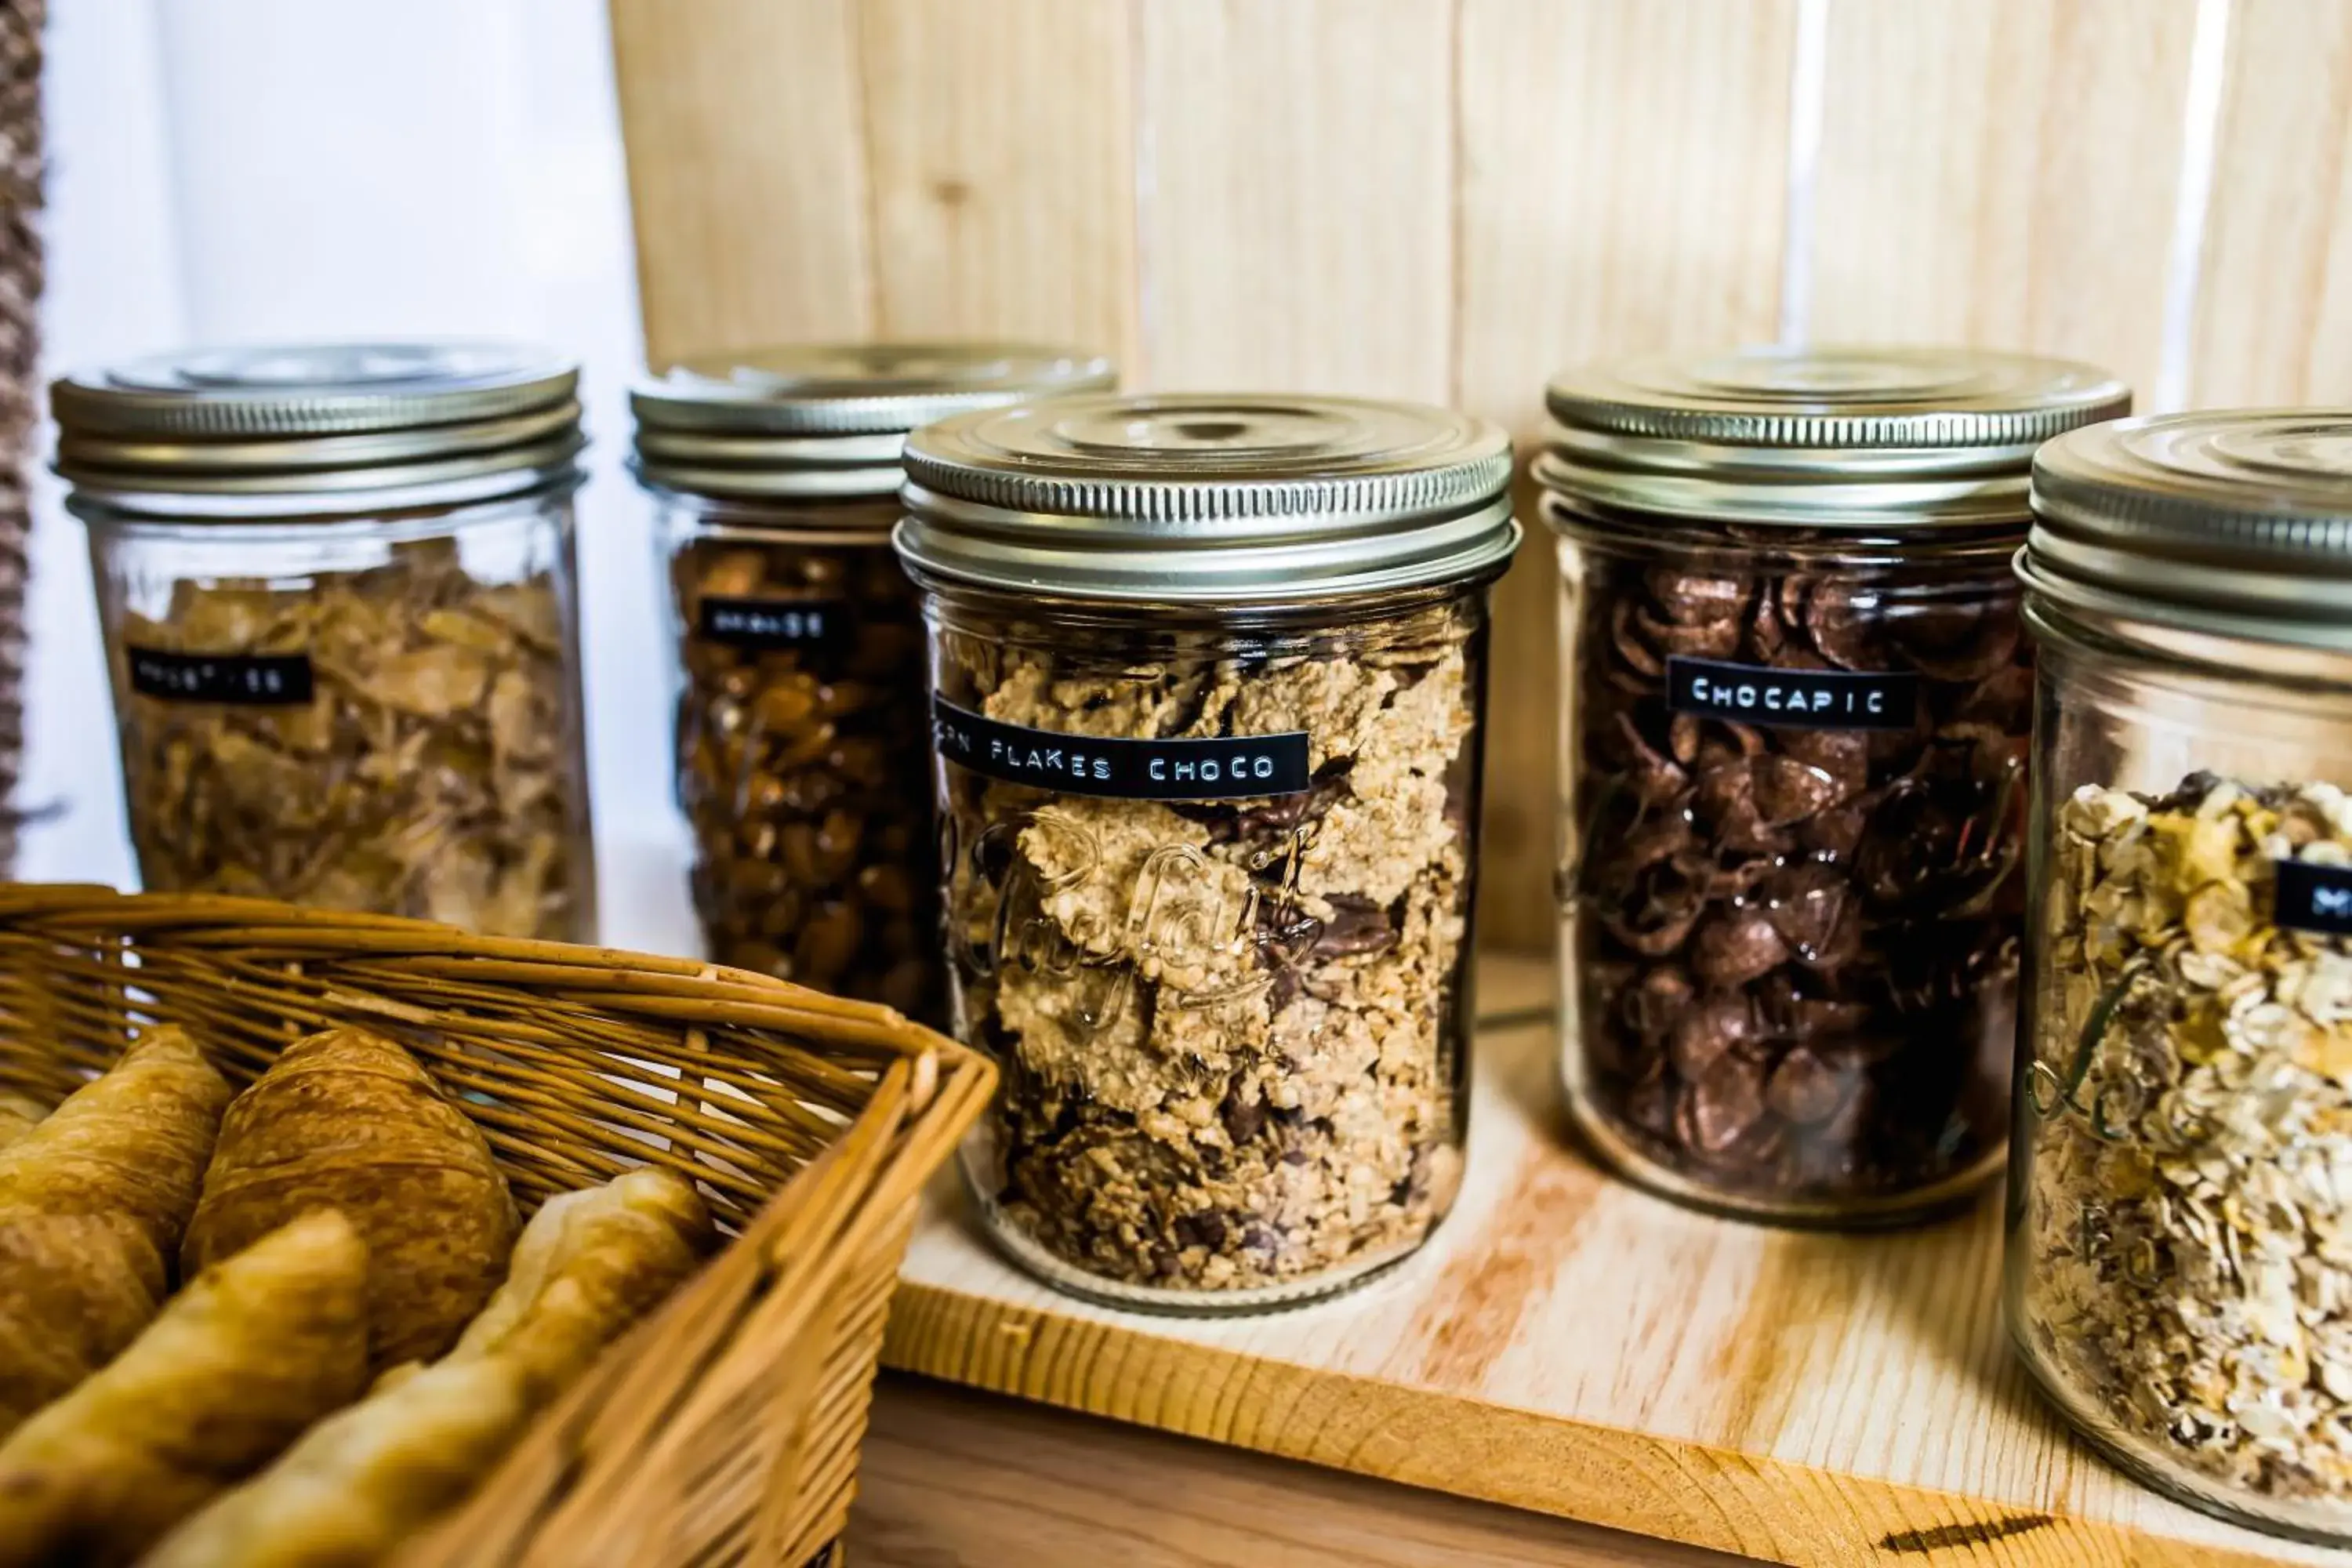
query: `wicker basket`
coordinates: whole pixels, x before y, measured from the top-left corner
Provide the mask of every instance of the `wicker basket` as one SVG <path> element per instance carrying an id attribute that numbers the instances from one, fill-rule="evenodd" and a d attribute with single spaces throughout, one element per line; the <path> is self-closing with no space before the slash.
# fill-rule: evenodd
<path id="1" fill-rule="evenodd" d="M 338 1023 L 359 1024 L 400 1038 L 469 1110 L 488 1135 L 526 1212 L 546 1197 L 653 1162 L 695 1178 L 734 1241 L 549 1411 L 467 1505 L 403 1552 L 402 1566 L 802 1563 L 825 1550 L 845 1524 L 889 1297 L 923 1184 L 985 1102 L 994 1078 L 984 1059 L 880 1008 L 695 963 L 551 943 L 478 938 L 425 922 L 309 910 L 255 900 L 120 893 L 96 888 L 0 886 L 0 1084 L 52 1102 L 117 1054 L 138 1021 L 184 1023 L 236 1080 L 249 1079 L 294 1037 Z"/>

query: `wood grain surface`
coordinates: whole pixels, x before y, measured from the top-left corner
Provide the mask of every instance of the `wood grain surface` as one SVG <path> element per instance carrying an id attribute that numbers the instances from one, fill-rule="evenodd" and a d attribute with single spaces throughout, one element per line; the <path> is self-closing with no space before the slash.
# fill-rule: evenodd
<path id="1" fill-rule="evenodd" d="M 1118 353 L 1129 385 L 1320 390 L 1456 401 L 1536 440 L 1543 378 L 1580 357 L 1795 335 L 2040 348 L 2108 363 L 2143 392 L 2248 404 L 2352 396 L 2352 0 L 2233 0 L 2201 31 L 2200 0 L 1831 0 L 1818 12 L 1789 0 L 611 0 L 650 357 L 792 338 L 1019 332 Z M 1482 936 L 1528 952 L 1551 942 L 1555 573 L 1538 539 L 1503 588 L 1497 611 Z M 2223 85 L 2206 183 L 2189 86 L 2201 69 Z M 1797 68 L 1804 15 L 1822 17 L 1817 75 Z"/>
<path id="2" fill-rule="evenodd" d="M 975 1234 L 951 1184 L 938 1190 L 903 1270 L 884 1358 L 899 1369 L 1233 1446 L 1802 1568 L 1874 1563 L 2224 1564 L 2331 1559 L 2218 1523 L 2142 1489 L 2091 1455 L 2040 1405 L 2009 1355 L 1997 1315 L 1998 1205 L 1990 1196 L 1965 1218 L 1917 1231 L 1854 1237 L 1785 1232 L 1705 1218 L 1606 1180 L 1558 1138 L 1543 965 L 1490 960 L 1480 984 L 1491 1025 L 1477 1040 L 1471 1162 L 1460 1206 L 1420 1258 L 1357 1294 L 1317 1308 L 1230 1321 L 1147 1318 L 1072 1303 L 1011 1269 Z"/>
<path id="3" fill-rule="evenodd" d="M 2192 369 L 2194 402 L 2211 405 L 2352 400 L 2352 4 L 2345 0 L 2235 0 L 2198 308 Z"/>
<path id="4" fill-rule="evenodd" d="M 1487 942 L 1530 948 L 1551 941 L 1558 787 L 1556 615 L 1560 590 L 1550 534 L 1538 521 L 1525 468 L 1543 439 L 1545 383 L 1566 363 L 1612 355 L 1771 339 L 1776 327 L 1784 247 L 1783 188 L 1795 0 L 1464 0 L 1458 23 L 1459 267 L 1455 402 L 1510 429 L 1521 455 L 1519 512 L 1529 532 L 1495 601 L 1480 929 Z"/>
<path id="5" fill-rule="evenodd" d="M 1833 0 L 1830 8 L 1821 145 L 1814 178 L 1811 335 L 1826 342 L 1888 341 L 1984 343 L 2083 357 L 2117 371 L 2145 396 L 2159 377 L 2167 274 L 2178 187 L 2196 0 Z"/>
<path id="6" fill-rule="evenodd" d="M 1733 1568 L 1748 1560 L 1258 1455 L 900 1375 L 886 1375 L 877 1389 L 846 1546 L 856 1568 L 1098 1568 L 1109 1562 L 1134 1568 Z"/>
<path id="7" fill-rule="evenodd" d="M 1015 5 L 972 5 L 966 0 L 861 0 L 857 12 L 877 332 L 893 338 L 980 335 L 1078 343 L 1113 353 L 1131 368 L 1139 360 L 1134 247 L 1137 226 L 1129 21 L 1122 8 L 1095 0 L 1025 0 Z"/>

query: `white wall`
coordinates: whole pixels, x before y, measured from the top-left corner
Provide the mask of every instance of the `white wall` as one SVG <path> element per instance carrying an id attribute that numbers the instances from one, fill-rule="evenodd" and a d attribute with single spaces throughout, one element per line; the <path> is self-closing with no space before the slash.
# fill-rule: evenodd
<path id="1" fill-rule="evenodd" d="M 46 356 L 51 369 L 191 343 L 299 337 L 468 334 L 531 337 L 583 358 L 593 469 L 581 520 L 586 659 L 605 940 L 672 951 L 691 941 L 682 873 L 683 833 L 668 803 L 667 718 L 647 519 L 618 463 L 628 434 L 624 386 L 641 359 L 620 140 L 602 0 L 52 0 L 46 92 L 50 159 Z M 133 883 L 83 538 L 49 482 L 36 492 L 26 805 L 58 803 L 63 815 L 27 833 L 20 876 Z"/>

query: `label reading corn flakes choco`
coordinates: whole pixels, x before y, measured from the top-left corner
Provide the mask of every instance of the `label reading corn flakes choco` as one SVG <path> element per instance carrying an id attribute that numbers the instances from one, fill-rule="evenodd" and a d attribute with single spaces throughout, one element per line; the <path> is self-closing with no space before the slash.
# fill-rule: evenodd
<path id="1" fill-rule="evenodd" d="M 933 697 L 934 740 L 941 758 L 993 779 L 1064 793 L 1131 800 L 1220 800 L 1296 795 L 1309 788 L 1308 735 L 1305 731 L 1248 737 L 1157 739 L 1089 737 L 1042 731 L 998 722 Z"/>

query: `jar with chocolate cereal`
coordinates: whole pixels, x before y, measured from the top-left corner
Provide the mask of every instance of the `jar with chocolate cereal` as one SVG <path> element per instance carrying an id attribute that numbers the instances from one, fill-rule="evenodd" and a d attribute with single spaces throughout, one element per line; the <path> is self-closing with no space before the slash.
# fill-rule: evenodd
<path id="1" fill-rule="evenodd" d="M 958 417 L 911 437 L 899 552 L 924 593 L 954 1027 L 1000 1063 L 1004 1086 L 962 1162 L 992 1237 L 1010 1257 L 1060 1289 L 1127 1307 L 1202 1314 L 1258 1310 L 1326 1296 L 1368 1279 L 1419 1248 L 1449 1209 L 1461 1183 L 1488 590 L 1519 538 L 1508 504 L 1509 446 L 1500 430 L 1441 409 L 1340 398 L 1192 395 L 1081 398 Z"/>
<path id="2" fill-rule="evenodd" d="M 1560 1051 L 1570 1117 L 1594 1154 L 1621 1174 L 1676 1200 L 1749 1217 L 1831 1226 L 1899 1224 L 1968 1200 L 2003 1162 L 2025 878 L 2021 858 L 2033 674 L 2009 560 L 2026 532 L 2028 468 L 2041 440 L 2127 408 L 2127 390 L 2089 365 L 1987 352 L 1864 348 L 1747 351 L 1587 368 L 1560 375 L 1548 390 L 1553 434 L 1534 468 L 1557 539 L 1561 586 Z"/>
<path id="3" fill-rule="evenodd" d="M 925 1022 L 940 1022 L 943 1006 L 919 598 L 887 542 L 898 513 L 899 449 L 909 428 L 949 414 L 1112 384 L 1108 363 L 1077 353 L 996 342 L 906 342 L 796 346 L 688 361 L 634 389 L 636 474 L 655 500 L 674 642 L 676 795 L 693 837 L 692 899 L 713 959 L 847 996 L 882 1002 Z"/>

